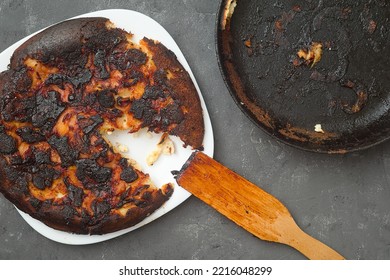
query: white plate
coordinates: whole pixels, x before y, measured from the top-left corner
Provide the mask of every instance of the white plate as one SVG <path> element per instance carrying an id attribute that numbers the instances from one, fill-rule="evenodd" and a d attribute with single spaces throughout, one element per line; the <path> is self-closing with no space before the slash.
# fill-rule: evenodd
<path id="1" fill-rule="evenodd" d="M 190 195 L 190 193 L 178 186 L 171 173 L 172 170 L 180 170 L 182 166 L 188 158 L 192 152 L 191 148 L 183 148 L 181 140 L 172 136 L 172 139 L 175 143 L 176 151 L 174 155 L 168 156 L 162 155 L 156 163 L 150 167 L 146 165 L 146 156 L 155 148 L 160 136 L 142 131 L 135 135 L 131 135 L 123 131 L 115 133 L 109 137 L 113 144 L 120 143 L 126 145 L 129 149 L 129 153 L 124 153 L 136 160 L 145 172 L 149 173 L 153 182 L 159 187 L 168 182 L 174 183 L 175 187 L 172 197 L 158 210 L 138 224 L 132 227 L 112 233 L 101 235 L 81 235 L 55 230 L 19 210 L 18 211 L 28 224 L 34 228 L 37 232 L 50 239 L 61 243 L 77 245 L 97 243 L 103 241 L 114 238 L 129 232 L 149 223 L 165 214 L 186 200 Z M 169 49 L 175 53 L 179 61 L 188 72 L 198 92 L 203 110 L 205 125 L 204 152 L 213 157 L 214 143 L 212 128 L 208 112 L 199 88 L 192 72 L 183 54 L 174 40 L 166 30 L 158 23 L 149 17 L 138 12 L 120 9 L 113 9 L 88 13 L 75 17 L 105 17 L 110 19 L 116 26 L 134 34 L 134 40 L 137 42 L 144 37 L 160 41 Z M 0 71 L 6 70 L 12 54 L 16 48 L 37 32 L 19 41 L 3 51 L 0 55 Z"/>

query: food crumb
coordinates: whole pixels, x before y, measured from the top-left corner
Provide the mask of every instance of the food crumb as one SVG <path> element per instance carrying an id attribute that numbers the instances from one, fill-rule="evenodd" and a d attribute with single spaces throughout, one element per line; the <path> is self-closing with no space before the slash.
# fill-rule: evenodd
<path id="1" fill-rule="evenodd" d="M 371 34 L 375 32 L 377 25 L 377 24 L 374 20 L 370 20 L 368 24 L 368 28 L 367 28 L 369 33 Z"/>
<path id="2" fill-rule="evenodd" d="M 127 150 L 129 150 L 127 146 L 119 143 L 118 142 L 116 146 L 119 152 L 121 152 L 125 153 L 129 151 Z"/>
<path id="3" fill-rule="evenodd" d="M 316 124 L 314 127 L 314 131 L 317 132 L 321 133 L 325 133 L 323 129 L 322 128 L 321 124 Z"/>
<path id="4" fill-rule="evenodd" d="M 321 60 L 322 54 L 322 44 L 317 42 L 313 42 L 308 51 L 306 50 L 300 49 L 297 53 L 297 54 L 299 58 L 303 58 L 305 60 L 309 63 L 311 63 L 311 67 L 312 67 Z"/>
<path id="5" fill-rule="evenodd" d="M 161 137 L 159 142 L 154 150 L 147 156 L 146 161 L 149 166 L 153 165 L 158 159 L 159 158 L 161 154 L 170 155 L 174 153 L 175 151 L 174 143 L 173 142 L 169 137 L 167 133 L 164 133 Z"/>
<path id="6" fill-rule="evenodd" d="M 251 48 L 252 46 L 251 39 L 250 38 L 246 40 L 245 41 L 244 43 L 246 47 Z"/>

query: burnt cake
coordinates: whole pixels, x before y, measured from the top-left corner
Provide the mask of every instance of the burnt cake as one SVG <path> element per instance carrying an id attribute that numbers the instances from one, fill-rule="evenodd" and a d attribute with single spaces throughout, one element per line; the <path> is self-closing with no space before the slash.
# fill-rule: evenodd
<path id="1" fill-rule="evenodd" d="M 132 34 L 115 27 L 107 18 L 80 18 L 63 22 L 48 28 L 29 39 L 14 51 L 8 70 L 0 73 L 0 190 L 6 198 L 23 211 L 53 228 L 80 234 L 102 234 L 112 232 L 135 225 L 161 206 L 172 195 L 173 187 L 170 183 L 159 188 L 153 185 L 149 175 L 136 168 L 129 159 L 123 157 L 105 138 L 105 133 L 118 129 L 137 133 L 142 127 L 157 133 L 162 132 L 177 136 L 183 141 L 183 145 L 202 150 L 204 131 L 203 116 L 199 97 L 191 79 L 174 54 L 160 43 L 144 37 L 139 43 L 132 42 Z"/>

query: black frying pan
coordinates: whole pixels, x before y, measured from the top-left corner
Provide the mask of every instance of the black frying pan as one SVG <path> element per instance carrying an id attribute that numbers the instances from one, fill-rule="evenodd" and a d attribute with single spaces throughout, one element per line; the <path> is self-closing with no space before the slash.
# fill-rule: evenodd
<path id="1" fill-rule="evenodd" d="M 390 138 L 390 0 L 238 0 L 232 16 L 227 11 L 234 1 L 230 0 L 222 0 L 218 14 L 217 29 L 217 49 L 220 68 L 227 85 L 238 106 L 257 124 L 267 132 L 288 144 L 307 150 L 331 153 L 342 153 L 364 149 Z M 318 52 L 314 59 L 308 51 Z M 314 60 L 318 60 L 319 49 L 323 51 L 318 62 Z M 304 54 L 300 59 L 297 53 Z"/>

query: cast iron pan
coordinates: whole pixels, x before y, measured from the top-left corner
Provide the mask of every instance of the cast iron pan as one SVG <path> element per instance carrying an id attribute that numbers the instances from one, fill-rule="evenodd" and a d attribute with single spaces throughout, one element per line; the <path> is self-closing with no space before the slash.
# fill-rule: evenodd
<path id="1" fill-rule="evenodd" d="M 216 43 L 220 69 L 231 93 L 239 107 L 259 126 L 267 132 L 286 143 L 306 150 L 330 153 L 342 153 L 364 149 L 390 138 L 390 1 L 386 0 L 257 0 L 239 0 L 231 17 L 227 9 L 233 10 L 234 0 L 222 0 L 218 14 Z M 322 49 L 319 61 L 309 58 L 309 51 L 315 52 Z M 308 57 L 298 57 L 299 50 Z"/>

